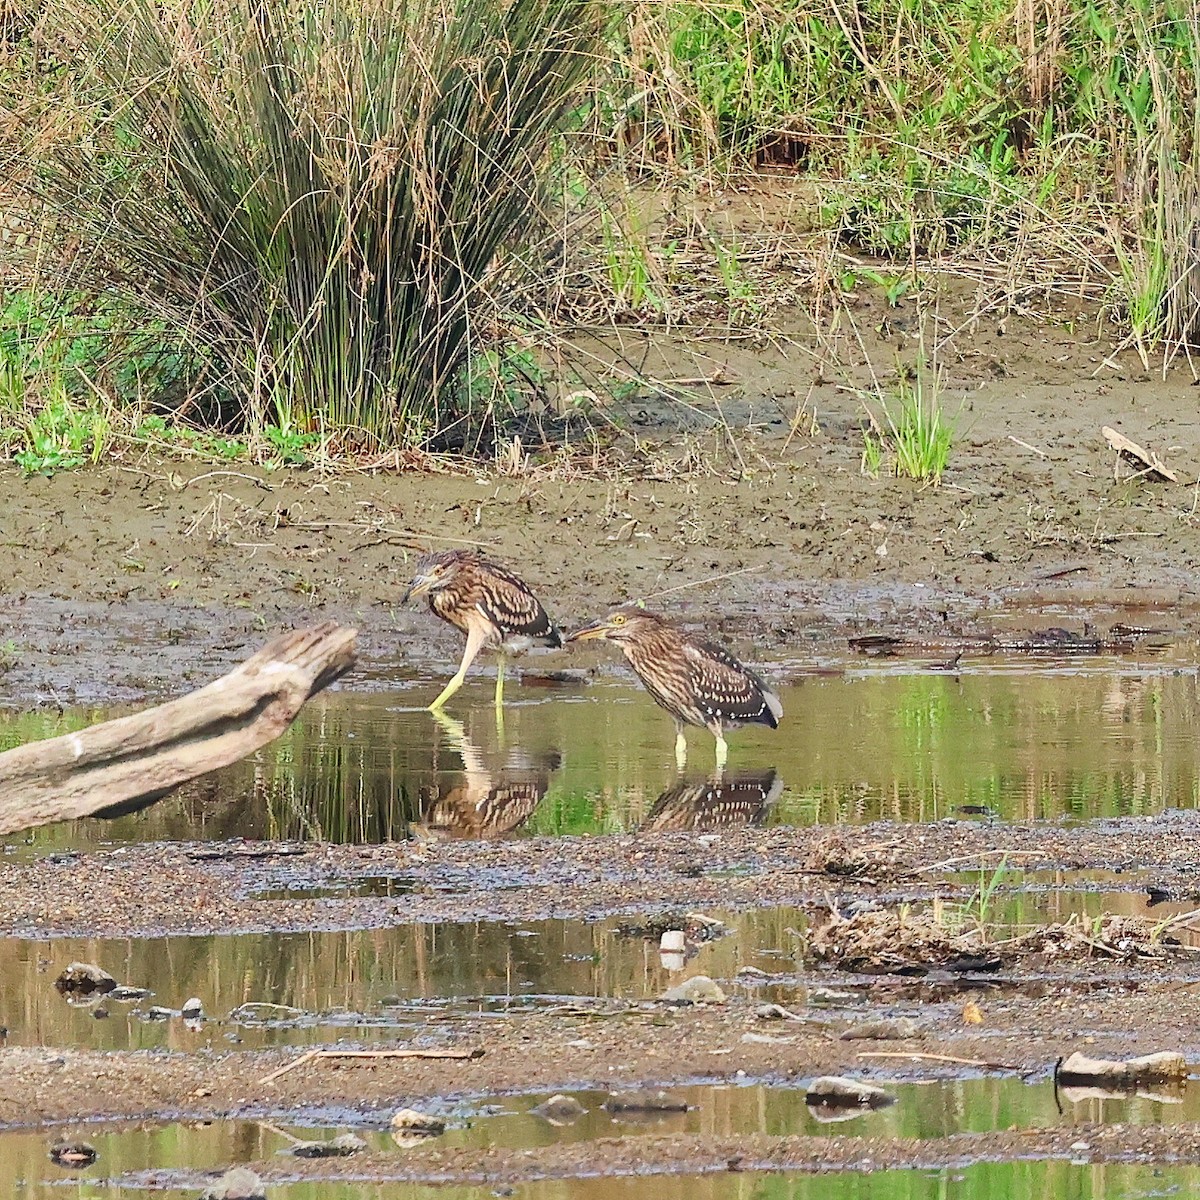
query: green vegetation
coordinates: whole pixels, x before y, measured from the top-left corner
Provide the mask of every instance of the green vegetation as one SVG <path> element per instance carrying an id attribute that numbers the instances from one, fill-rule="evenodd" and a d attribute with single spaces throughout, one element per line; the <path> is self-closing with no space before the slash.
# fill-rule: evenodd
<path id="1" fill-rule="evenodd" d="M 274 450 L 290 462 L 321 436 L 350 449 L 419 443 L 469 413 L 471 361 L 491 344 L 486 328 L 507 252 L 530 239 L 540 222 L 550 143 L 570 118 L 602 31 L 600 9 L 590 0 L 460 0 L 447 13 L 440 4 L 299 0 L 221 0 L 198 6 L 102 0 L 90 4 L 50 3 L 47 13 L 57 34 L 96 50 L 74 67 L 84 131 L 41 150 L 26 183 L 47 224 L 80 242 L 63 273 L 72 294 L 105 295 L 138 328 L 158 327 L 183 357 L 190 402 L 220 425 L 257 432 L 275 426 Z M 29 376 L 33 363 L 18 359 L 6 369 Z M 58 465 L 79 457 L 72 442 Z M 74 366 L 65 353 L 52 366 Z"/>
<path id="2" fill-rule="evenodd" d="M 871 414 L 868 428 L 863 430 L 862 471 L 876 478 L 889 458 L 895 475 L 908 477 L 916 481 L 937 483 L 947 466 L 954 437 L 953 424 L 942 409 L 940 376 L 922 366 L 911 372 L 901 371 L 895 390 L 891 396 L 880 394 L 879 401 L 883 411 L 886 428 Z"/>
<path id="3" fill-rule="evenodd" d="M 145 430 L 157 447 L 283 464 L 407 446 L 479 447 L 481 424 L 494 428 L 556 388 L 555 326 L 583 313 L 656 324 L 690 317 L 764 330 L 770 318 L 768 235 L 710 223 L 688 207 L 724 174 L 781 165 L 780 187 L 804 184 L 810 201 L 786 252 L 812 255 L 812 311 L 820 332 L 844 295 L 866 281 L 899 307 L 946 267 L 984 272 L 1010 297 L 1073 290 L 1104 301 L 1143 356 L 1175 353 L 1200 329 L 1200 25 L 1184 0 L 1061 0 L 903 0 L 657 3 L 635 0 L 618 14 L 599 0 L 455 0 L 448 10 L 430 0 L 208 0 L 18 1 L 0 68 L 0 104 L 17 116 L 0 145 L 9 180 L 0 207 L 0 447 L 30 472 L 91 462 Z M 886 436 L 900 472 L 936 479 L 950 443 L 919 390 L 900 396 Z M 864 471 L 882 468 L 884 429 L 864 446 Z"/>

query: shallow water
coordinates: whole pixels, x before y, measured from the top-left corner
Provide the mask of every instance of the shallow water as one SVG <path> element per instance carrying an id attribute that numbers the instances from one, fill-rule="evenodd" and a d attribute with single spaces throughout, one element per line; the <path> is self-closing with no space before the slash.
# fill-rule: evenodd
<path id="1" fill-rule="evenodd" d="M 474 677 L 450 705 L 453 717 L 440 721 L 419 707 L 439 681 L 418 678 L 389 693 L 334 692 L 310 702 L 289 734 L 244 762 L 195 783 L 141 814 L 105 821 L 76 822 L 8 840 L 9 853 L 86 847 L 114 842 L 241 837 L 372 842 L 407 837 L 485 837 L 718 827 L 727 823 L 852 823 L 882 818 L 923 821 L 959 816 L 1008 820 L 1136 814 L 1200 806 L 1200 780 L 1195 755 L 1200 695 L 1194 663 L 1167 656 L 1138 662 L 1128 658 L 968 663 L 952 674 L 917 664 L 855 660 L 807 677 L 782 666 L 785 722 L 777 732 L 755 727 L 732 734 L 730 764 L 718 789 L 710 781 L 713 741 L 703 730 L 690 733 L 690 766 L 681 781 L 674 770 L 672 721 L 637 687 L 608 679 L 590 684 L 553 682 L 533 675 L 511 686 L 501 728 L 497 727 L 488 676 Z M 0 715 L 0 746 L 66 731 L 110 714 L 76 709 L 59 717 Z"/>
<path id="2" fill-rule="evenodd" d="M 680 979 L 700 972 L 731 979 L 744 965 L 774 972 L 791 968 L 795 927 L 803 924 L 803 914 L 789 908 L 729 915 L 729 935 L 702 943 L 692 942 L 682 971 L 660 957 L 657 940 L 621 934 L 622 922 L 542 921 L 511 925 L 493 922 L 397 926 L 381 930 L 130 939 L 0 939 L 0 1025 L 6 1026 L 8 1044 L 107 1048 L 169 1047 L 183 1049 L 328 1041 L 437 1031 L 463 1013 L 513 1014 L 571 1003 L 653 998 Z M 57 992 L 52 982 L 71 960 L 96 962 L 124 985 L 150 989 L 155 995 L 132 1004 L 101 998 L 73 1005 Z M 152 1005 L 178 1009 L 194 994 L 212 1019 L 193 1029 L 180 1019 L 150 1020 L 145 1015 Z"/>
<path id="3" fill-rule="evenodd" d="M 526 1013 L 569 1007 L 602 1010 L 617 1003 L 651 1000 L 690 975 L 707 974 L 732 993 L 798 1007 L 816 1002 L 826 1016 L 836 1015 L 822 992 L 822 975 L 803 962 L 801 937 L 811 918 L 799 908 L 778 907 L 706 914 L 721 925 L 713 931 L 682 919 L 673 924 L 689 931 L 684 955 L 660 954 L 657 930 L 646 933 L 642 918 L 405 924 L 382 929 L 135 938 L 0 939 L 0 1021 L 7 1044 L 122 1049 L 227 1047 L 314 1043 L 452 1033 L 454 1021 L 468 1014 L 516 1018 Z M 1194 902 L 1149 906 L 1145 891 L 1114 891 L 1121 877 L 1096 873 L 1003 871 L 997 891 L 986 894 L 996 872 L 964 873 L 960 898 L 912 905 L 914 917 L 936 903 L 939 923 L 964 930 L 983 923 L 993 941 L 1042 923 L 1108 913 L 1161 919 L 1196 908 Z M 129 1003 L 97 995 L 71 1003 L 52 986 L 60 971 L 77 959 L 97 964 L 126 986 L 149 989 L 152 995 Z M 881 1005 L 874 980 L 837 979 L 842 1019 L 919 1012 L 915 992 L 908 1006 Z M 200 999 L 207 1019 L 193 1025 L 176 1016 L 154 1019 L 152 1007 L 179 1010 L 192 995 Z M 944 981 L 919 994 L 924 1001 L 959 994 Z M 976 981 L 984 988 L 1015 986 L 1001 974 Z M 1200 932 L 1179 928 L 1173 933 L 1188 944 L 1200 945 Z M 1067 964 L 1059 969 L 1080 984 L 1087 968 Z M 1035 990 L 1041 976 L 1024 972 L 1025 982 Z"/>
<path id="4" fill-rule="evenodd" d="M 1140 1125 L 1195 1120 L 1200 1112 L 1200 1087 L 1192 1087 L 1175 1103 L 1140 1097 L 1083 1100 L 1055 1095 L 1050 1083 L 987 1078 L 892 1087 L 895 1105 L 830 1125 L 814 1118 L 800 1088 L 694 1086 L 670 1090 L 693 1107 L 678 1114 L 612 1114 L 602 1108 L 605 1092 L 573 1093 L 588 1111 L 572 1123 L 556 1126 L 529 1111 L 546 1096 L 520 1096 L 440 1108 L 450 1125 L 440 1144 L 451 1147 L 517 1149 L 604 1138 L 679 1133 L 716 1136 L 800 1134 L 927 1138 L 1011 1128 L 1066 1127 L 1094 1121 Z M 388 1112 L 339 1114 L 265 1114 L 259 1119 L 125 1127 L 83 1126 L 61 1131 L 66 1140 L 85 1140 L 97 1151 L 97 1162 L 81 1169 L 67 1169 L 49 1161 L 47 1133 L 0 1132 L 0 1194 L 62 1196 L 64 1186 L 83 1196 L 140 1193 L 195 1195 L 199 1172 L 217 1172 L 231 1165 L 271 1161 L 286 1172 L 287 1152 L 297 1141 L 322 1141 L 349 1130 L 362 1137 L 370 1151 L 395 1153 L 396 1172 L 405 1170 L 405 1153 L 386 1128 Z M 521 1183 L 517 1194 L 534 1198 L 624 1196 L 634 1200 L 698 1195 L 724 1200 L 758 1197 L 961 1196 L 1036 1195 L 1101 1197 L 1114 1185 L 1122 1196 L 1155 1195 L 1154 1187 L 1200 1186 L 1200 1169 L 1070 1165 L 1062 1162 L 983 1163 L 957 1170 L 880 1172 L 869 1178 L 852 1172 L 825 1177 L 728 1175 L 696 1179 L 665 1177 Z M 461 1200 L 494 1193 L 472 1188 L 429 1189 L 415 1184 L 286 1184 L 273 1185 L 267 1194 L 289 1198 L 361 1196 L 411 1200 L 432 1196 Z M 1004 1184 L 1028 1185 L 1035 1190 L 1001 1190 Z"/>

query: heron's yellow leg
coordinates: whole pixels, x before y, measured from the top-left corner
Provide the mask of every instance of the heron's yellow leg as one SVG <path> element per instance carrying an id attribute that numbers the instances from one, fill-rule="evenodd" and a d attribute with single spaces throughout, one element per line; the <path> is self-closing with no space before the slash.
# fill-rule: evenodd
<path id="1" fill-rule="evenodd" d="M 498 655 L 497 678 L 494 703 L 497 709 L 501 708 L 503 704 L 503 696 L 506 662 L 506 655 L 502 652 Z"/>
<path id="2" fill-rule="evenodd" d="M 483 646 L 486 634 L 473 625 L 468 634 L 464 655 L 458 671 L 450 680 L 440 694 L 429 707 L 432 712 L 440 709 L 463 685 L 468 668 Z"/>
<path id="3" fill-rule="evenodd" d="M 686 765 L 687 749 L 686 737 L 682 725 L 677 725 L 677 734 L 675 746 L 676 762 L 678 771 L 683 771 Z"/>
<path id="4" fill-rule="evenodd" d="M 726 741 L 719 732 L 716 737 L 716 766 L 718 771 L 722 770 L 726 764 L 728 749 Z"/>
<path id="5" fill-rule="evenodd" d="M 429 706 L 429 710 L 436 712 L 461 688 L 465 677 L 465 672 L 461 670 L 452 677 L 443 690 Z"/>

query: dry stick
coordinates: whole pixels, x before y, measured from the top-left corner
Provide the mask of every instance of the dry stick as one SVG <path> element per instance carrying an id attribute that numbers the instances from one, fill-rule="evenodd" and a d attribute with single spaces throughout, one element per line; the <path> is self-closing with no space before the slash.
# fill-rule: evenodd
<path id="1" fill-rule="evenodd" d="M 394 529 L 351 521 L 310 521 L 289 523 L 286 528 L 316 530 L 339 529 L 359 530 L 364 533 L 375 533 L 382 537 L 407 538 L 419 541 L 441 541 L 486 548 L 494 548 L 494 542 L 429 533 L 412 530 Z"/>
<path id="2" fill-rule="evenodd" d="M 272 1082 L 302 1064 L 316 1059 L 333 1058 L 374 1059 L 390 1058 L 471 1060 L 482 1057 L 484 1050 L 478 1047 L 470 1050 L 442 1049 L 421 1050 L 413 1049 L 366 1050 L 338 1050 L 318 1049 L 309 1051 L 262 1078 L 260 1084 Z"/>
<path id="3" fill-rule="evenodd" d="M 1162 932 L 1180 926 L 1187 926 L 1200 915 L 1200 909 L 1193 909 L 1162 921 L 1158 927 Z"/>
<path id="4" fill-rule="evenodd" d="M 904 1058 L 934 1061 L 985 1068 L 1018 1071 L 1023 1070 L 1020 1066 L 1012 1064 L 970 1059 L 960 1057 L 918 1052 L 858 1052 L 857 1058 Z"/>
<path id="5" fill-rule="evenodd" d="M 1036 454 L 1043 459 L 1048 457 L 1045 452 L 1025 441 L 1013 435 L 1008 435 L 1008 439 L 1018 445 Z"/>
<path id="6" fill-rule="evenodd" d="M 185 490 L 190 486 L 203 480 L 216 477 L 228 477 L 237 478 L 247 481 L 268 492 L 272 490 L 271 486 L 265 481 L 255 476 L 245 473 L 226 470 L 213 470 L 196 476 L 182 483 L 180 490 Z"/>
<path id="7" fill-rule="evenodd" d="M 646 595 L 642 599 L 650 600 L 680 591 L 703 586 L 711 583 L 725 580 L 742 574 L 760 572 L 766 569 L 765 566 L 748 566 L 720 574 L 711 576 L 695 581 L 678 585 Z"/>
<path id="8" fill-rule="evenodd" d="M 960 863 L 1000 856 L 1005 857 L 1034 857 L 1047 858 L 1051 856 L 1046 852 L 1031 850 L 1024 851 L 1018 850 L 990 850 L 952 858 L 936 863 L 921 867 L 914 867 L 907 873 L 911 874 L 924 873 L 942 869 Z"/>

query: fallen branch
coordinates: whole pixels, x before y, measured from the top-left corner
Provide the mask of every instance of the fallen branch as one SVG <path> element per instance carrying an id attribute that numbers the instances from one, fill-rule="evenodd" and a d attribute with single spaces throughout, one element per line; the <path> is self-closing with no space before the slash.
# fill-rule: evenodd
<path id="1" fill-rule="evenodd" d="M 941 1062 L 987 1069 L 1017 1071 L 1022 1070 L 1018 1065 L 965 1058 L 960 1057 L 918 1052 L 859 1052 L 857 1058 L 903 1058 Z"/>
<path id="2" fill-rule="evenodd" d="M 1122 458 L 1139 465 L 1142 469 L 1136 472 L 1133 479 L 1146 474 L 1173 483 L 1179 483 L 1178 475 L 1172 470 L 1166 467 L 1156 455 L 1107 425 L 1101 431 L 1110 448 L 1116 452 L 1118 468 Z"/>
<path id="3" fill-rule="evenodd" d="M 237 761 L 283 733 L 309 698 L 348 671 L 355 661 L 355 631 L 328 621 L 308 629 L 289 632 L 275 639 L 233 671 L 205 687 L 157 707 L 56 738 L 29 743 L 0 755 L 0 834 L 90 815 L 112 816 L 142 808 L 187 781 Z"/>
<path id="4" fill-rule="evenodd" d="M 338 1058 L 363 1059 L 382 1059 L 393 1058 L 470 1060 L 482 1057 L 485 1051 L 479 1047 L 468 1050 L 452 1049 L 427 1049 L 342 1050 L 318 1049 L 309 1051 L 260 1079 L 263 1084 L 272 1082 L 301 1065 L 317 1059 Z"/>
<path id="5" fill-rule="evenodd" d="M 1051 856 L 1046 852 L 1033 850 L 1024 851 L 1012 849 L 1006 850 L 998 849 L 963 855 L 922 866 L 912 868 L 906 873 L 912 875 L 941 870 L 969 862 L 984 860 L 991 858 L 1047 858 Z"/>

